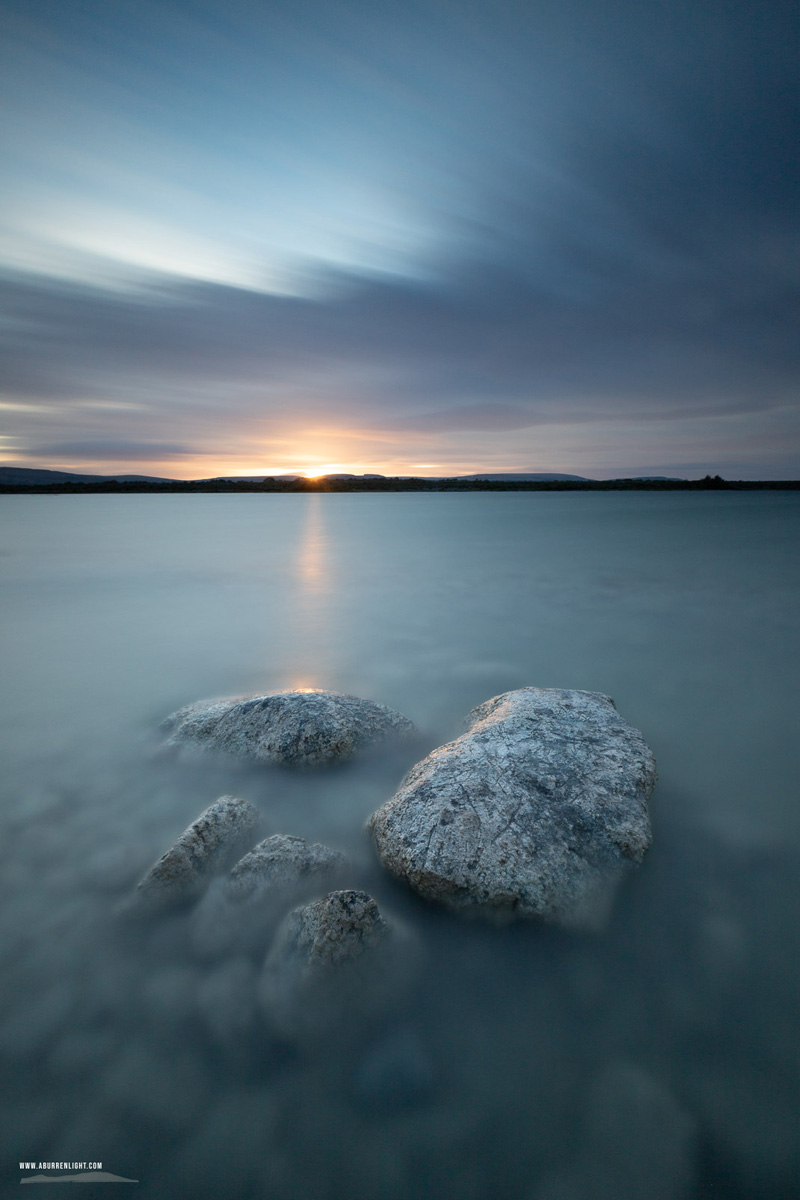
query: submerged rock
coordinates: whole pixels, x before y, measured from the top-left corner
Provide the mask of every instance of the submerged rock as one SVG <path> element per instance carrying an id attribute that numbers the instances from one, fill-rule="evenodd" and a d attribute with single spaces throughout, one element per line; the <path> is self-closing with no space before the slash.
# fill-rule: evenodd
<path id="1" fill-rule="evenodd" d="M 262 841 L 233 867 L 230 875 L 228 889 L 230 897 L 237 901 L 250 901 L 264 897 L 294 892 L 307 886 L 314 887 L 340 873 L 348 863 L 345 855 L 320 843 L 308 844 L 303 838 L 289 835 L 275 835 Z"/>
<path id="2" fill-rule="evenodd" d="M 269 942 L 274 926 L 273 914 L 264 912 L 261 906 L 244 906 L 231 900 L 228 888 L 229 881 L 227 877 L 220 876 L 213 879 L 191 912 L 188 925 L 188 943 L 195 958 L 206 962 L 262 952 Z"/>
<path id="3" fill-rule="evenodd" d="M 165 720 L 161 729 L 168 733 L 166 747 L 191 747 L 271 764 L 298 766 L 319 766 L 346 759 L 367 746 L 412 733 L 415 727 L 405 716 L 381 704 L 336 692 L 303 690 L 267 693 L 259 696 L 201 701 L 180 709 Z"/>
<path id="4" fill-rule="evenodd" d="M 197 1009 L 208 1031 L 218 1044 L 229 1045 L 249 1036 L 255 1025 L 256 1011 L 256 972 L 249 958 L 242 956 L 231 958 L 207 974 L 196 993 L 196 1003 Z"/>
<path id="5" fill-rule="evenodd" d="M 606 1069 L 593 1082 L 584 1100 L 577 1152 L 570 1163 L 548 1175 L 534 1194 L 535 1200 L 644 1200 L 687 1200 L 694 1195 L 697 1120 L 683 1109 L 669 1090 L 639 1066 L 627 1063 L 618 1063 Z"/>
<path id="6" fill-rule="evenodd" d="M 326 1030 L 335 1023 L 359 1025 L 363 1015 L 384 992 L 397 961 L 392 952 L 398 948 L 398 940 L 372 897 L 360 890 L 333 891 L 322 899 L 294 910 L 282 922 L 265 962 L 259 986 L 259 997 L 263 1013 L 278 1031 L 291 1037 L 307 1035 Z"/>
<path id="7" fill-rule="evenodd" d="M 388 1032 L 366 1050 L 357 1063 L 352 1078 L 352 1099 L 356 1107 L 366 1114 L 384 1115 L 413 1109 L 429 1100 L 434 1092 L 436 1077 L 433 1063 L 424 1043 L 415 1031 L 407 1028 Z"/>
<path id="8" fill-rule="evenodd" d="M 137 898 L 149 906 L 160 907 L 194 897 L 205 885 L 213 874 L 221 870 L 251 842 L 258 825 L 259 815 L 255 807 L 248 801 L 224 795 L 207 808 L 180 836 L 174 844 L 150 869 L 138 885 Z"/>
<path id="9" fill-rule="evenodd" d="M 369 824 L 383 866 L 423 896 L 458 911 L 502 919 L 513 916 L 541 918 L 572 929 L 597 929 L 607 920 L 617 883 L 630 866 L 640 863 L 651 839 L 647 802 L 655 781 L 655 761 L 641 734 L 622 720 L 609 696 L 581 691 L 526 688 L 496 696 L 471 711 L 466 732 L 413 767 L 394 796 L 371 816 Z"/>

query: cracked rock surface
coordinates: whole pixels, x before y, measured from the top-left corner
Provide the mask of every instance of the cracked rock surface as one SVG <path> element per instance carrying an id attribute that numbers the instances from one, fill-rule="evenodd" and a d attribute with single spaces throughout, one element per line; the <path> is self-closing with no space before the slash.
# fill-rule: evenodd
<path id="1" fill-rule="evenodd" d="M 177 711 L 163 722 L 162 728 L 167 734 L 166 747 L 190 747 L 270 764 L 301 766 L 320 766 L 349 758 L 367 746 L 412 733 L 415 727 L 408 718 L 386 706 L 367 700 L 334 692 L 305 690 L 267 693 L 259 696 L 199 701 Z"/>
<path id="2" fill-rule="evenodd" d="M 640 863 L 651 839 L 647 802 L 656 779 L 655 761 L 641 734 L 622 719 L 610 698 L 599 693 L 528 687 L 493 697 L 470 712 L 465 734 L 432 752 L 409 772 L 396 795 L 373 814 L 368 823 L 383 865 L 421 895 L 455 910 L 503 920 L 511 916 L 539 918 L 573 929 L 597 930 L 607 921 L 617 884 L 629 867 Z"/>
<path id="3" fill-rule="evenodd" d="M 251 841 L 259 820 L 258 810 L 248 801 L 224 795 L 207 808 L 180 836 L 173 845 L 150 869 L 138 885 L 137 894 L 138 899 L 156 907 L 194 897 L 207 882 L 210 876 L 222 869 Z"/>

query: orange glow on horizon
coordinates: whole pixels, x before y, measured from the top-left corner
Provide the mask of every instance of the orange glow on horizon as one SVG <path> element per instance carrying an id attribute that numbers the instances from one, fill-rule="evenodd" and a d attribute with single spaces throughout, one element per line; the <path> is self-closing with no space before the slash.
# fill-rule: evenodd
<path id="1" fill-rule="evenodd" d="M 300 473 L 307 479 L 316 479 L 328 474 L 359 474 L 368 473 L 368 468 L 364 469 L 356 470 L 346 464 L 336 463 L 329 463 L 317 466 L 302 468 Z"/>
<path id="2" fill-rule="evenodd" d="M 444 435 L 421 433 L 411 438 L 388 429 L 293 426 L 277 424 L 266 434 L 263 426 L 242 430 L 228 430 L 234 444 L 228 456 L 222 459 L 216 447 L 200 445 L 190 453 L 144 460 L 54 457 L 45 462 L 20 447 L 0 446 L 0 460 L 6 465 L 104 476 L 141 475 L 176 481 L 222 478 L 258 479 L 275 476 L 291 476 L 311 480 L 334 474 L 421 477 L 454 477 L 482 472 L 575 471 L 584 474 L 594 473 L 560 439 L 544 440 L 541 428 L 529 450 L 518 439 L 510 455 L 507 434 L 482 435 L 478 445 L 472 435 Z"/>

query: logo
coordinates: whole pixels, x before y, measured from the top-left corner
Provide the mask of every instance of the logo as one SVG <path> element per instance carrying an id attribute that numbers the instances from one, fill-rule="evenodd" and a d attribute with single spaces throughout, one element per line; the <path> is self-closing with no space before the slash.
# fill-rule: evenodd
<path id="1" fill-rule="evenodd" d="M 102 1183 L 138 1183 L 139 1181 L 111 1173 L 102 1169 L 104 1164 L 97 1162 L 82 1163 L 76 1162 L 19 1162 L 20 1171 L 35 1171 L 35 1174 L 24 1176 L 20 1179 L 20 1184 L 83 1183 L 91 1184 Z"/>

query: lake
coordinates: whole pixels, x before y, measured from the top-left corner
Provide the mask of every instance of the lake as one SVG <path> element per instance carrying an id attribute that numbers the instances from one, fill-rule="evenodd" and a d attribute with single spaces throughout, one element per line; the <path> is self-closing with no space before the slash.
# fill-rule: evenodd
<path id="1" fill-rule="evenodd" d="M 0 1049 L 6 1071 L 3 1173 L 16 1184 L 19 1161 L 89 1163 L 138 1182 L 139 1196 L 483 1200 L 796 1199 L 800 1177 L 800 936 L 797 680 L 800 621 L 800 493 L 545 493 L 13 496 L 0 498 L 2 595 L 2 995 Z M 607 930 L 588 937 L 527 923 L 494 929 L 428 908 L 382 874 L 363 827 L 417 758 L 457 735 L 470 708 L 495 694 L 526 685 L 605 692 L 654 749 L 660 775 L 651 802 L 654 846 L 620 894 Z M 226 792 L 253 800 L 268 829 L 325 842 L 350 854 L 353 880 L 410 930 L 420 950 L 414 978 L 362 1026 L 297 1046 L 267 1027 L 254 998 L 267 945 L 208 946 L 196 909 L 130 928 L 116 911 L 146 869 L 203 808 Z M 162 758 L 156 751 L 158 722 L 191 700 L 291 687 L 330 688 L 386 703 L 411 717 L 420 732 L 413 744 L 345 766 L 309 774 Z"/>

